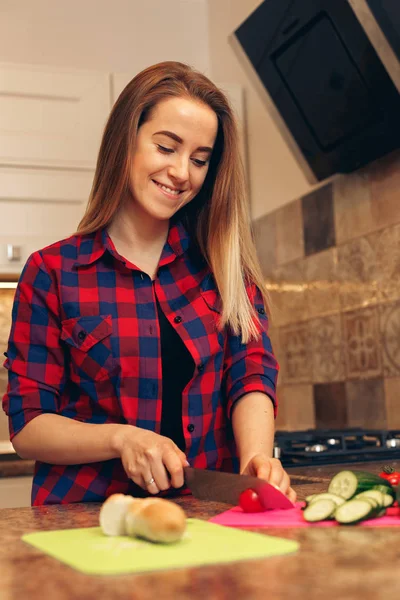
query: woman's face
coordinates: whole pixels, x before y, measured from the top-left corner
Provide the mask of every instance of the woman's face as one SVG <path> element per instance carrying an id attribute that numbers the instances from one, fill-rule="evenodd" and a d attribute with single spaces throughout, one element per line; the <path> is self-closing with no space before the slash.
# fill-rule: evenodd
<path id="1" fill-rule="evenodd" d="M 182 97 L 173 97 L 159 103 L 153 110 L 148 120 L 139 128 L 133 156 L 130 183 L 134 209 L 143 212 L 157 220 L 168 220 L 183 206 L 187 204 L 197 195 L 203 184 L 208 170 L 211 154 L 216 138 L 218 125 L 217 116 L 211 108 L 203 103 Z"/>

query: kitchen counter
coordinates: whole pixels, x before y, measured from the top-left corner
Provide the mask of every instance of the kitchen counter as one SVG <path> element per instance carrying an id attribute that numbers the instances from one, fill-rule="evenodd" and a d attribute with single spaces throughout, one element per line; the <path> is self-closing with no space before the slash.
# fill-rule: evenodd
<path id="1" fill-rule="evenodd" d="M 108 576 L 89 576 L 76 571 L 22 542 L 20 538 L 24 533 L 47 530 L 98 526 L 99 504 L 79 504 L 75 505 L 0 510 L 0 600 L 19 598 L 64 600 L 71 598 L 105 600 L 128 598 L 134 600 L 166 599 L 177 600 L 241 600 L 264 599 L 281 600 L 308 600 L 326 598 L 377 600 L 397 597 L 400 586 L 396 565 L 400 556 L 400 528 L 371 529 L 356 527 L 281 529 L 264 529 L 259 532 L 298 541 L 301 547 L 296 554 L 259 560 L 138 575 Z M 303 499 L 306 495 L 326 490 L 330 477 L 345 466 L 341 465 L 302 469 L 290 469 L 299 499 Z M 199 501 L 188 495 L 177 500 L 191 518 L 207 519 L 227 509 L 227 505 Z M 377 472 L 382 468 L 380 463 L 350 466 Z"/>

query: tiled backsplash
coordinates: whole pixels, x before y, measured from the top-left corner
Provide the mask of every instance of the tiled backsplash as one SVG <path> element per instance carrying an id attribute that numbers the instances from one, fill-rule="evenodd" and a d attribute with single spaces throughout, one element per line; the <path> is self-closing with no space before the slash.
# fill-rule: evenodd
<path id="1" fill-rule="evenodd" d="M 256 244 L 272 302 L 271 339 L 281 367 L 278 394 L 280 408 L 277 423 L 278 429 L 352 427 L 400 428 L 400 153 L 396 152 L 353 174 L 337 177 L 332 182 L 254 222 Z"/>

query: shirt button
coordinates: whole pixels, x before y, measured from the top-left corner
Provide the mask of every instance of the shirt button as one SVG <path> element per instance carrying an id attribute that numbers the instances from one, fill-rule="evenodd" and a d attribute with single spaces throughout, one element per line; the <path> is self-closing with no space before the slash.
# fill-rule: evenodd
<path id="1" fill-rule="evenodd" d="M 177 323 L 177 324 L 182 322 L 182 318 L 181 316 L 177 316 L 174 318 L 174 322 Z"/>
<path id="2" fill-rule="evenodd" d="M 259 308 L 257 309 L 259 314 L 264 315 L 265 313 L 265 312 L 264 308 Z"/>
<path id="3" fill-rule="evenodd" d="M 190 433 L 192 433 L 193 432 L 195 428 L 194 424 L 189 424 L 187 427 L 187 431 Z"/>
<path id="4" fill-rule="evenodd" d="M 204 368 L 204 366 L 202 363 L 198 365 L 198 370 L 199 372 L 203 372 Z"/>
<path id="5" fill-rule="evenodd" d="M 87 335 L 85 331 L 80 331 L 78 334 L 78 338 L 81 342 L 82 341 L 86 338 L 86 334 Z"/>

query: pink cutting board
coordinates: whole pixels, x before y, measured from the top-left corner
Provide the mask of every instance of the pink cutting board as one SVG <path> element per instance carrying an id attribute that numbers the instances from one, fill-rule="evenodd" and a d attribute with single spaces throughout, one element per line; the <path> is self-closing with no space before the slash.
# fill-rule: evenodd
<path id="1" fill-rule="evenodd" d="M 235 507 L 216 516 L 209 521 L 222 525 L 233 527 L 245 527 L 266 528 L 275 527 L 279 528 L 290 527 L 335 527 L 340 525 L 334 521 L 324 521 L 316 523 L 308 523 L 303 518 L 301 508 L 305 503 L 298 502 L 295 509 L 279 510 L 270 510 L 259 513 L 244 513 L 240 507 Z M 364 521 L 359 524 L 364 527 L 387 527 L 400 526 L 400 517 L 396 516 L 386 516 L 378 518 Z"/>

